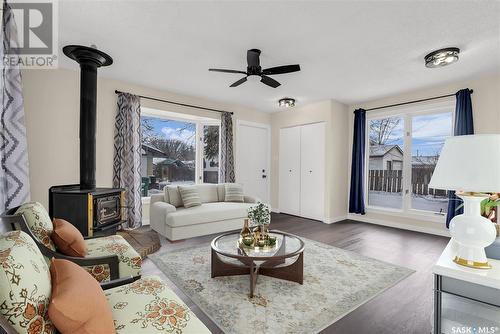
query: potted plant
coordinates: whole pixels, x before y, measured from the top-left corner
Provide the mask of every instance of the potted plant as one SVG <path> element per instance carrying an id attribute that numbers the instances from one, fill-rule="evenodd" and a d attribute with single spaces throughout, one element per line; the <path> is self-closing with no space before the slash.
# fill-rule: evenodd
<path id="1" fill-rule="evenodd" d="M 266 203 L 259 202 L 253 206 L 248 209 L 248 217 L 256 227 L 254 229 L 254 234 L 255 240 L 263 240 L 267 238 L 268 225 L 270 224 L 270 219 L 271 219 L 269 206 Z"/>
<path id="2" fill-rule="evenodd" d="M 492 222 L 497 224 L 499 223 L 498 216 L 498 208 L 500 205 L 500 194 L 498 193 L 491 193 L 488 198 L 484 199 L 481 203 L 481 215 L 487 218 L 492 221 Z M 498 224 L 497 226 L 497 235 L 498 233 Z"/>

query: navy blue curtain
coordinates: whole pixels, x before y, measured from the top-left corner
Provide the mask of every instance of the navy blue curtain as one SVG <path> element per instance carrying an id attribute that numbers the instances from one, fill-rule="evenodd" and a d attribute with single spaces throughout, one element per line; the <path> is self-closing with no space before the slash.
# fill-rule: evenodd
<path id="1" fill-rule="evenodd" d="M 471 91 L 468 89 L 462 89 L 456 93 L 456 106 L 455 115 L 454 134 L 455 136 L 466 135 L 470 135 L 474 134 L 473 117 L 471 97 Z M 451 220 L 454 216 L 463 213 L 463 208 L 457 209 L 463 201 L 456 197 L 454 191 L 448 191 L 448 205 L 446 223 L 447 228 Z"/>
<path id="2" fill-rule="evenodd" d="M 363 109 L 358 109 L 354 111 L 355 116 L 354 121 L 353 143 L 352 152 L 351 179 L 350 189 L 349 208 L 349 213 L 365 214 L 364 195 L 364 171 L 365 149 L 366 123 L 366 111 Z"/>

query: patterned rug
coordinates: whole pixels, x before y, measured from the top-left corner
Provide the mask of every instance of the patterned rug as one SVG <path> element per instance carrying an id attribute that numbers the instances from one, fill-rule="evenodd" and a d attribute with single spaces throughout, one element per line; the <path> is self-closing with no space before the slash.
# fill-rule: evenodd
<path id="1" fill-rule="evenodd" d="M 304 285 L 259 275 L 254 298 L 249 299 L 249 276 L 238 276 L 210 278 L 210 244 L 150 255 L 149 258 L 226 333 L 317 333 L 385 290 L 391 287 L 414 272 L 407 268 L 397 266 L 311 240 L 303 239 L 305 243 L 304 258 Z"/>

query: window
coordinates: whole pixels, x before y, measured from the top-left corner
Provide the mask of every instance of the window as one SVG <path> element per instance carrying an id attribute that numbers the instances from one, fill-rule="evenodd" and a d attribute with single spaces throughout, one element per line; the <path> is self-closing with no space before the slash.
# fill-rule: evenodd
<path id="1" fill-rule="evenodd" d="M 369 147 L 368 196 L 368 205 L 371 206 L 398 209 L 402 209 L 402 189 L 403 159 L 404 139 L 403 135 L 404 131 L 404 119 L 401 117 L 387 117 L 385 118 L 373 119 L 368 121 L 369 136 Z"/>
<path id="2" fill-rule="evenodd" d="M 165 185 L 173 185 L 203 183 L 218 183 L 219 159 L 219 132 L 220 122 L 196 117 L 187 118 L 180 114 L 156 111 L 148 113 L 148 109 L 144 108 L 141 118 L 142 142 L 141 170 L 142 182 L 142 196 L 149 196 L 154 193 L 161 193 Z"/>
<path id="3" fill-rule="evenodd" d="M 438 103 L 381 113 L 368 114 L 367 120 L 368 130 L 367 170 L 366 177 L 368 207 L 381 209 L 415 213 L 445 214 L 447 207 L 447 191 L 429 188 L 430 180 L 446 138 L 452 135 L 453 113 L 454 104 L 448 101 Z"/>
<path id="4" fill-rule="evenodd" d="M 219 167 L 219 125 L 204 125 L 203 128 L 203 179 L 205 183 L 218 183 Z"/>
<path id="5" fill-rule="evenodd" d="M 419 210 L 441 213 L 446 213 L 447 207 L 447 193 L 443 190 L 432 189 L 428 187 L 432 175 L 440 155 L 445 139 L 452 135 L 452 124 L 453 112 L 445 112 L 445 113 L 417 116 L 412 117 L 411 148 L 412 146 L 411 157 L 411 208 Z"/>

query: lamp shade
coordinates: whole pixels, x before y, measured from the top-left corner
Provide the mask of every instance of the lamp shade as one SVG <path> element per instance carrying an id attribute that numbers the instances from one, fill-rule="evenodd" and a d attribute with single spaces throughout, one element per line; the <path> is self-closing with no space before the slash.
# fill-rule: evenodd
<path id="1" fill-rule="evenodd" d="M 447 138 L 444 145 L 428 187 L 436 189 L 452 190 L 468 192 L 500 192 L 500 134 L 485 134 L 483 135 L 466 135 Z"/>

